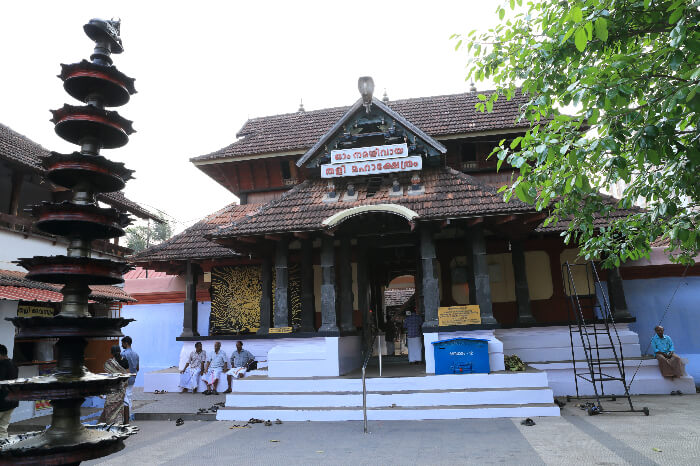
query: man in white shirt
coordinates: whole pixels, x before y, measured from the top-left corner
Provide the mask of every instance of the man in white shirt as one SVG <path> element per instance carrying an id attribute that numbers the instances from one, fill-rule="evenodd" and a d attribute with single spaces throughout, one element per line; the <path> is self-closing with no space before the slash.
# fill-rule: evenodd
<path id="1" fill-rule="evenodd" d="M 207 390 L 203 393 L 207 395 L 211 394 L 218 395 L 218 393 L 216 389 L 218 381 L 222 374 L 222 373 L 226 371 L 228 364 L 228 359 L 226 353 L 221 350 L 221 343 L 217 341 L 214 346 L 214 351 L 210 356 L 207 363 L 205 382 L 207 386 Z"/>

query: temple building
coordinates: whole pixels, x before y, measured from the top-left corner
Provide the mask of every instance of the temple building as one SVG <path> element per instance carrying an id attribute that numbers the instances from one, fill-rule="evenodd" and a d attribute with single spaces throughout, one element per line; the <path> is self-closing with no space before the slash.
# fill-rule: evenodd
<path id="1" fill-rule="evenodd" d="M 362 363 L 363 346 L 374 329 L 385 330 L 391 318 L 386 309 L 413 310 L 421 314 L 425 361 L 422 377 L 436 373 L 432 342 L 457 336 L 487 339 L 491 374 L 504 370 L 504 354 L 516 354 L 545 377 L 537 381 L 500 385 L 543 389 L 543 399 L 511 402 L 523 406 L 533 402 L 534 415 L 551 413 L 551 394 L 566 394 L 573 385 L 569 365 L 556 363 L 573 359 L 568 330 L 570 289 L 562 279 L 562 263 L 577 261 L 578 249 L 562 241 L 566 222 L 544 226 L 545 213 L 515 199 L 505 202 L 498 189 L 514 176 L 511 166 L 496 170 L 496 159 L 488 155 L 501 140 L 510 141 L 529 129 L 528 122 L 517 119 L 528 97 L 518 92 L 511 100 L 499 99 L 490 114 L 476 111 L 477 92 L 393 101 L 372 97 L 372 79 L 360 78 L 360 98 L 351 106 L 249 119 L 238 133 L 236 141 L 219 151 L 191 158 L 194 165 L 241 199 L 172 238 L 130 258 L 137 265 L 184 278 L 184 292 L 181 362 L 196 341 L 204 341 L 207 351 L 219 340 L 229 353 L 237 339 L 260 360 L 269 378 L 331 377 L 355 373 Z M 641 360 L 639 340 L 628 324 L 636 320 L 630 315 L 619 270 L 601 274 L 627 355 Z M 146 374 L 146 390 L 174 386 L 176 373 Z M 583 271 L 577 293 L 591 304 L 600 298 Z M 395 283 L 398 278 L 415 291 L 396 303 Z M 671 391 L 650 371 L 639 375 L 664 385 L 637 392 Z M 203 304 L 209 317 L 205 334 L 200 313 Z M 614 216 L 627 216 L 631 211 L 617 210 Z"/>

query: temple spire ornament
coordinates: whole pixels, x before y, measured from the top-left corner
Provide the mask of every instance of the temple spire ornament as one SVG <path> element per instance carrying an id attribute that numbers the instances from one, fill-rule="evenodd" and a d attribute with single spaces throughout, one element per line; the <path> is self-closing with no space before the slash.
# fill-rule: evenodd
<path id="1" fill-rule="evenodd" d="M 28 270 L 27 279 L 61 285 L 63 297 L 59 314 L 53 317 L 20 317 L 8 318 L 17 328 L 16 338 L 56 339 L 56 370 L 50 375 L 0 382 L 8 390 L 8 400 L 31 400 L 50 399 L 53 407 L 51 425 L 45 430 L 0 439 L 0 463 L 39 464 L 78 464 L 83 461 L 106 456 L 124 448 L 123 440 L 137 431 L 137 427 L 126 425 L 83 425 L 80 421 L 80 407 L 86 397 L 118 391 L 130 376 L 122 374 L 92 374 L 84 366 L 87 338 L 116 338 L 123 336 L 121 329 L 134 319 L 98 317 L 91 316 L 88 301 L 91 285 L 113 285 L 124 282 L 122 276 L 130 268 L 125 262 L 92 257 L 92 242 L 122 236 L 130 218 L 113 208 L 100 207 L 95 196 L 99 194 L 120 191 L 133 173 L 121 163 L 111 161 L 100 155 L 101 149 L 123 147 L 134 131 L 130 121 L 105 108 L 124 105 L 135 92 L 133 80 L 117 70 L 112 64 L 111 54 L 123 53 L 119 20 L 92 19 L 84 27 L 85 34 L 96 43 L 90 60 L 63 66 L 59 76 L 67 93 L 85 105 L 66 105 L 52 112 L 56 135 L 80 147 L 80 151 L 69 154 L 52 153 L 43 160 L 46 176 L 51 182 L 71 191 L 70 201 L 46 202 L 33 206 L 31 210 L 36 219 L 35 227 L 46 233 L 66 238 L 69 244 L 65 255 L 22 258 L 15 262 Z"/>
<path id="2" fill-rule="evenodd" d="M 374 83 L 372 78 L 368 76 L 358 78 L 358 89 L 361 95 L 363 100 L 363 104 L 365 108 L 367 113 L 369 113 L 371 108 L 373 91 L 374 91 Z"/>

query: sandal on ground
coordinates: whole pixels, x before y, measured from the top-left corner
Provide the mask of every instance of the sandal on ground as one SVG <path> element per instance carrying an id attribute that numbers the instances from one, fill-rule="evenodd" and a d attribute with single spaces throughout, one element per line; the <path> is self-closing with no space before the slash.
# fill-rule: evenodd
<path id="1" fill-rule="evenodd" d="M 535 421 L 534 421 L 530 418 L 526 418 L 525 420 L 521 421 L 521 424 L 527 426 L 532 426 L 536 425 Z"/>
<path id="2" fill-rule="evenodd" d="M 280 419 L 276 419 L 275 422 L 275 424 L 282 424 L 282 421 Z"/>
<path id="3" fill-rule="evenodd" d="M 232 392 L 232 390 L 230 389 L 228 389 L 223 392 L 222 393 L 224 394 L 228 394 Z"/>
<path id="4" fill-rule="evenodd" d="M 264 425 L 267 426 L 272 426 L 272 422 L 269 420 L 268 420 L 264 422 Z"/>
<path id="5" fill-rule="evenodd" d="M 184 424 L 184 420 L 182 418 L 178 418 L 175 423 L 176 426 L 182 426 Z"/>

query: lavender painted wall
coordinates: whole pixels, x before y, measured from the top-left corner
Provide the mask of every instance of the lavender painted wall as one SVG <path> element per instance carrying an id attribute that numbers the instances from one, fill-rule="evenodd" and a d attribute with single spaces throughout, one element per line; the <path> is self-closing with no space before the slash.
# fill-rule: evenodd
<path id="1" fill-rule="evenodd" d="M 183 311 L 183 303 L 164 303 L 160 304 L 140 304 L 124 306 L 122 312 L 122 317 L 137 319 L 122 330 L 124 334 L 133 337 L 133 348 L 139 355 L 140 370 L 135 383 L 136 386 L 143 386 L 143 375 L 147 372 L 155 371 L 178 365 L 182 344 L 175 339 L 182 333 Z M 198 308 L 198 330 L 201 336 L 208 335 L 209 316 L 211 307 L 210 302 L 200 302 Z"/>
<path id="2" fill-rule="evenodd" d="M 650 354 L 649 343 L 654 333 L 654 327 L 659 324 L 668 306 L 668 310 L 662 322 L 666 333 L 672 337 L 676 351 L 679 355 L 689 360 L 686 369 L 689 375 L 694 377 L 697 386 L 700 382 L 700 277 L 672 277 L 632 280 L 624 280 L 623 284 L 630 313 L 638 320 L 630 326 L 639 336 L 640 343 L 643 353 Z"/>

